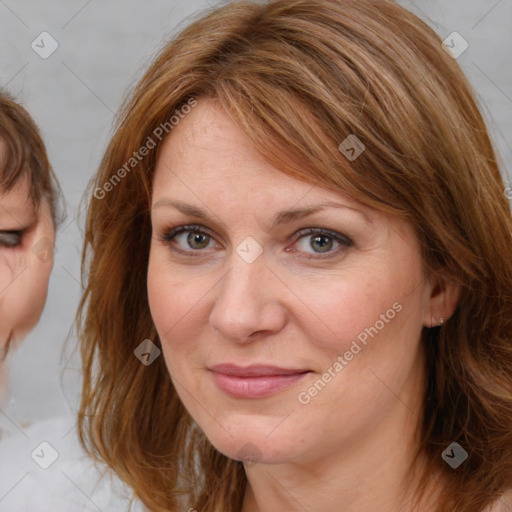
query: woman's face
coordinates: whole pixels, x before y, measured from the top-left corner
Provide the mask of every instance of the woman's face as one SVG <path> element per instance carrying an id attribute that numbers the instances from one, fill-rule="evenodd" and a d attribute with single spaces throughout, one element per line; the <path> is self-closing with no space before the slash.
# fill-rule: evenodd
<path id="1" fill-rule="evenodd" d="M 4 359 L 13 343 L 19 342 L 37 323 L 43 310 L 46 299 L 49 278 L 53 264 L 53 250 L 55 238 L 54 226 L 49 206 L 46 201 L 42 200 L 37 212 L 29 197 L 29 185 L 27 179 L 21 178 L 12 190 L 7 193 L 0 191 L 0 361 Z"/>
<path id="2" fill-rule="evenodd" d="M 148 291 L 151 311 L 171 377 L 184 405 L 215 447 L 231 458 L 271 463 L 308 461 L 332 453 L 332 445 L 354 450 L 354 441 L 374 432 L 404 437 L 411 413 L 420 411 L 424 362 L 420 342 L 422 327 L 436 319 L 435 294 L 424 274 L 416 239 L 410 226 L 367 207 L 345 195 L 288 177 L 264 161 L 237 127 L 214 102 L 204 100 L 176 128 L 161 149 L 154 177 L 151 217 L 153 230 L 148 272 Z"/>

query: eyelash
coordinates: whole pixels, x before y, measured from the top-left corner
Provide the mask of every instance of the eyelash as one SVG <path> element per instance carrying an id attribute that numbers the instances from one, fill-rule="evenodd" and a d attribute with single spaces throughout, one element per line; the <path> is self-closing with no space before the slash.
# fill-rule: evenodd
<path id="1" fill-rule="evenodd" d="M 24 231 L 0 231 L 0 248 L 4 248 L 11 249 L 19 247 L 21 243 Z M 17 239 L 15 243 L 7 242 L 2 238 L 6 237 L 8 239 L 13 236 Z"/>
<path id="2" fill-rule="evenodd" d="M 322 253 L 316 253 L 318 256 L 298 256 L 301 258 L 309 260 L 315 260 L 331 258 L 338 255 L 343 250 L 353 245 L 352 240 L 344 235 L 322 228 L 307 228 L 297 232 L 297 236 L 295 239 L 294 244 L 298 242 L 301 238 L 314 235 L 321 236 L 325 236 L 333 239 L 340 244 L 339 248 L 326 252 L 326 256 L 321 256 Z M 205 250 L 192 250 L 188 251 L 171 246 L 171 243 L 177 235 L 188 232 L 206 235 L 215 240 L 213 235 L 208 229 L 198 225 L 185 225 L 168 230 L 159 240 L 169 246 L 172 251 L 191 257 L 202 257 L 202 254 L 198 254 Z"/>

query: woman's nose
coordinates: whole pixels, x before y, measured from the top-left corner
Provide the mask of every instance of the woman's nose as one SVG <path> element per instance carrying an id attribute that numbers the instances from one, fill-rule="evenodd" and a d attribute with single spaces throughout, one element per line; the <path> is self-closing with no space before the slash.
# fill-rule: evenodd
<path id="1" fill-rule="evenodd" d="M 209 318 L 210 325 L 228 339 L 240 343 L 248 343 L 265 334 L 270 335 L 278 332 L 286 325 L 287 313 L 283 300 L 285 296 L 285 287 L 268 266 L 263 254 L 250 263 L 234 253 L 233 257 L 234 263 L 231 269 L 214 290 L 216 294 Z"/>

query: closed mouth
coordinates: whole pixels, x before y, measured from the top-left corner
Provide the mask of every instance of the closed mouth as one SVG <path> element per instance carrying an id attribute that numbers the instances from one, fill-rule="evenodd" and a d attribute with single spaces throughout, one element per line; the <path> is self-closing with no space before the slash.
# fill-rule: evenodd
<path id="1" fill-rule="evenodd" d="M 231 364 L 220 364 L 209 368 L 210 371 L 224 375 L 233 377 L 248 378 L 280 376 L 284 376 L 308 373 L 310 370 L 300 369 L 290 369 L 269 365 L 263 365 L 239 366 Z"/>
<path id="2" fill-rule="evenodd" d="M 311 371 L 300 369 L 290 369 L 273 366 L 263 365 L 256 365 L 243 367 L 229 364 L 230 365 L 217 365 L 209 369 L 218 388 L 226 394 L 232 397 L 240 399 L 251 399 L 264 398 L 285 390 L 297 383 Z"/>

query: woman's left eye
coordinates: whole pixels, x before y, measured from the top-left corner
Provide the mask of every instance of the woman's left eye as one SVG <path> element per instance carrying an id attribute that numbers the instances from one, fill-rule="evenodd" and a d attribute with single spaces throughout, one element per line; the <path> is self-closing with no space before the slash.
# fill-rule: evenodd
<path id="1" fill-rule="evenodd" d="M 21 244 L 21 240 L 23 233 L 22 231 L 0 231 L 0 247 L 13 248 L 17 247 Z"/>
<path id="2" fill-rule="evenodd" d="M 321 228 L 309 228 L 298 233 L 299 236 L 295 245 L 299 245 L 299 252 L 309 253 L 307 249 L 314 250 L 308 254 L 315 254 L 318 256 L 306 256 L 307 259 L 320 259 L 333 256 L 337 254 L 344 249 L 353 245 L 352 240 L 344 235 L 328 230 Z M 321 255 L 326 253 L 326 257 Z"/>

